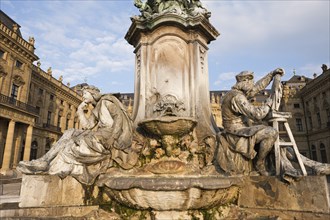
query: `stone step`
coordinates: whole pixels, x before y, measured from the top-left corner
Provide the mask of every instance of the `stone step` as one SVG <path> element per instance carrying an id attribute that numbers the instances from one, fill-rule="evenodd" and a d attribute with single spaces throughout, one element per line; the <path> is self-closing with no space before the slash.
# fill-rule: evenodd
<path id="1" fill-rule="evenodd" d="M 81 218 L 90 214 L 91 215 L 99 210 L 99 206 L 86 206 L 64 207 L 53 207 L 31 208 L 19 208 L 17 202 L 15 207 L 4 207 L 0 212 L 1 219 L 83 219 Z M 13 203 L 9 205 L 15 206 L 15 204 Z"/>

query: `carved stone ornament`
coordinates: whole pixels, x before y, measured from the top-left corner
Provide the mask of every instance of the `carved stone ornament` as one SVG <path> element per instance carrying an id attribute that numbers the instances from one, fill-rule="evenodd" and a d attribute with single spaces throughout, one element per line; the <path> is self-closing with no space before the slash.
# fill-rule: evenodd
<path id="1" fill-rule="evenodd" d="M 17 86 L 21 86 L 25 84 L 25 82 L 21 76 L 17 75 L 16 74 L 13 78 L 13 83 L 17 85 Z"/>
<path id="2" fill-rule="evenodd" d="M 5 72 L 5 70 L 0 64 L 0 78 L 3 77 L 4 77 L 8 74 Z"/>
<path id="3" fill-rule="evenodd" d="M 160 112 L 161 116 L 179 116 L 179 114 L 181 111 L 185 111 L 184 103 L 181 101 L 180 101 L 173 95 L 168 94 L 168 95 L 163 96 L 159 102 L 157 102 L 154 108 L 155 113 L 156 112 Z"/>
<path id="4" fill-rule="evenodd" d="M 153 18 L 159 15 L 166 14 L 177 14 L 181 16 L 196 16 L 201 15 L 207 18 L 211 16 L 210 12 L 205 8 L 201 4 L 200 0 L 148 0 L 144 1 L 140 0 L 134 0 L 134 5 L 140 10 L 141 14 L 140 19 L 148 19 Z"/>

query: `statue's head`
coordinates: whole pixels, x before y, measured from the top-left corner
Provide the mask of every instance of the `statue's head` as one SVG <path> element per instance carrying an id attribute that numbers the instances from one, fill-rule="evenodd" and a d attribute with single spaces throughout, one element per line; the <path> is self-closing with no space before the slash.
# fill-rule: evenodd
<path id="1" fill-rule="evenodd" d="M 85 85 L 82 89 L 83 97 L 85 101 L 90 102 L 97 101 L 101 95 L 100 92 L 100 91 L 97 87 L 90 85 L 86 86 Z"/>
<path id="2" fill-rule="evenodd" d="M 254 73 L 250 71 L 244 71 L 240 72 L 237 76 L 236 74 L 236 78 L 237 82 L 240 82 L 248 80 L 253 80 L 254 78 Z"/>
<path id="3" fill-rule="evenodd" d="M 237 81 L 234 87 L 233 88 L 240 90 L 241 90 L 245 93 L 249 92 L 253 87 L 254 85 L 254 73 L 250 71 L 243 71 L 236 75 L 236 79 Z"/>

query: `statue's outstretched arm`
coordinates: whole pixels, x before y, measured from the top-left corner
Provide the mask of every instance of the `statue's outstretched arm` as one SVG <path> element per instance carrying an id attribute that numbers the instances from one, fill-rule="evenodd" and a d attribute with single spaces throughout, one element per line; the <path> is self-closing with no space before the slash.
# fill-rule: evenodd
<path id="1" fill-rule="evenodd" d="M 265 105 L 259 106 L 257 107 L 250 103 L 244 95 L 237 95 L 232 101 L 232 107 L 234 110 L 235 111 L 240 113 L 244 115 L 253 120 L 260 120 L 266 117 L 270 109 L 270 107 L 269 105 Z"/>
<path id="2" fill-rule="evenodd" d="M 253 97 L 258 93 L 263 90 L 269 85 L 275 75 L 276 76 L 278 74 L 282 75 L 284 74 L 284 70 L 280 68 L 278 68 L 273 71 L 269 73 L 261 79 L 256 82 L 253 88 L 248 94 L 248 98 L 252 98 Z"/>
<path id="3" fill-rule="evenodd" d="M 265 76 L 256 82 L 252 90 L 250 92 L 249 90 L 248 97 L 250 98 L 254 97 L 256 94 L 263 90 L 269 85 L 273 78 L 273 72 L 268 73 L 266 76 Z"/>

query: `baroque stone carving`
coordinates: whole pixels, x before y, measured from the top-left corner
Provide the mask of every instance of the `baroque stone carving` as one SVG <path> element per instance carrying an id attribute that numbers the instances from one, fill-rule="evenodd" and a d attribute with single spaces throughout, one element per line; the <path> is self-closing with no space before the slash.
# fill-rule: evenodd
<path id="1" fill-rule="evenodd" d="M 45 156 L 31 162 L 20 162 L 17 169 L 27 174 L 44 174 L 43 178 L 47 180 L 47 174 L 53 174 L 61 177 L 72 176 L 84 185 L 87 203 L 98 201 L 90 190 L 97 188 L 100 197 L 109 197 L 111 201 L 109 207 L 116 203 L 120 209 L 132 208 L 134 212 L 147 211 L 157 219 L 171 211 L 171 219 L 194 219 L 191 213 L 203 210 L 207 214 L 218 208 L 233 204 L 237 205 L 241 189 L 250 182 L 265 192 L 258 194 L 258 204 L 263 203 L 259 199 L 259 195 L 266 197 L 275 193 L 270 185 L 265 184 L 259 179 L 274 180 L 278 181 L 276 177 L 255 176 L 272 174 L 275 164 L 272 152 L 274 143 L 278 138 L 278 130 L 260 121 L 269 119 L 271 113 L 277 113 L 282 94 L 282 90 L 279 80 L 284 73 L 283 69 L 276 69 L 254 84 L 252 72 L 244 71 L 236 76 L 237 83 L 225 97 L 222 106 L 224 132 L 220 132 L 213 122 L 211 109 L 209 105 L 207 55 L 207 44 L 218 36 L 218 32 L 208 22 L 209 14 L 199 1 L 187 0 L 134 0 L 135 5 L 141 10 L 141 16 L 135 17 L 126 38 L 136 48 L 136 84 L 133 120 L 129 118 L 121 103 L 112 95 L 101 95 L 99 90 L 94 87 L 83 88 L 84 100 L 76 111 L 83 130 L 73 129 L 67 131 Z M 284 148 L 280 150 L 283 174 L 290 177 L 300 177 L 300 173 L 292 164 L 298 155 L 289 148 Z M 272 96 L 261 106 L 256 107 L 251 104 L 250 99 L 267 86 L 274 79 Z M 312 167 L 316 174 L 330 174 L 330 167 L 302 157 L 303 163 L 307 166 Z M 94 108 L 87 114 L 88 105 Z M 252 125 L 247 118 L 255 120 Z M 209 219 L 220 219 L 212 215 Z M 252 176 L 242 178 L 242 174 Z M 212 209 L 208 213 L 203 209 Z M 62 110 L 59 115 L 63 116 Z"/>
<path id="2" fill-rule="evenodd" d="M 14 84 L 18 85 L 16 86 L 21 86 L 25 84 L 25 82 L 21 76 L 17 75 L 15 75 L 14 77 L 13 75 L 13 80 Z"/>
<path id="3" fill-rule="evenodd" d="M 137 153 L 131 150 L 132 138 L 133 134 L 131 121 L 119 100 L 112 95 L 101 95 L 97 88 L 90 86 L 83 88 L 83 96 L 84 100 L 78 108 L 77 113 L 81 123 L 83 130 L 71 129 L 65 132 L 58 142 L 52 147 L 50 151 L 38 160 L 28 161 L 21 161 L 18 166 L 17 169 L 23 173 L 30 174 L 48 174 L 57 175 L 63 178 L 69 175 L 73 176 L 82 183 L 89 185 L 93 184 L 98 175 L 105 172 L 111 164 L 116 164 L 126 169 L 131 168 L 137 163 Z M 95 107 L 88 117 L 84 111 L 89 104 Z"/>
<path id="4" fill-rule="evenodd" d="M 253 78 L 253 72 L 244 71 L 236 76 L 237 83 L 232 88 L 224 97 L 222 105 L 222 111 L 224 132 L 219 135 L 219 144 L 216 156 L 217 165 L 219 165 L 224 172 L 234 175 L 241 174 L 250 174 L 253 170 L 253 162 L 256 170 L 262 175 L 267 176 L 271 174 L 274 168 L 274 160 L 269 162 L 270 165 L 267 171 L 266 160 L 271 152 L 279 134 L 277 130 L 270 126 L 263 124 L 260 120 L 266 120 L 272 115 L 278 114 L 281 115 L 281 112 L 277 112 L 282 95 L 282 91 L 280 83 L 280 76 L 284 75 L 284 70 L 279 68 L 271 72 L 254 84 Z M 300 157 L 303 164 L 311 168 L 316 173 L 321 174 L 326 174 L 330 173 L 330 165 L 320 163 L 310 160 L 289 148 L 285 147 L 280 149 L 281 159 L 282 177 L 290 182 L 290 177 L 295 178 L 301 176 L 301 172 L 294 168 L 291 162 L 299 162 L 298 156 Z M 264 104 L 256 107 L 249 100 L 259 92 L 267 87 L 273 79 L 275 79 L 272 90 L 272 96 L 268 98 Z M 256 145 L 258 145 L 258 153 L 256 150 Z M 251 125 L 252 120 L 255 125 Z"/>
<path id="5" fill-rule="evenodd" d="M 210 16 L 210 12 L 208 12 L 206 8 L 203 7 L 200 1 L 201 0 L 149 0 L 145 1 L 139 0 L 134 0 L 134 5 L 140 10 L 142 19 L 149 19 L 158 15 L 169 13 L 177 14 L 183 16 L 193 16 L 202 15 L 209 19 Z"/>
<path id="6" fill-rule="evenodd" d="M 154 108 L 154 112 L 160 112 L 160 116 L 179 116 L 180 111 L 185 111 L 184 103 L 181 101 L 180 101 L 173 95 L 168 94 L 168 95 L 163 96 L 160 101 L 155 104 Z"/>

